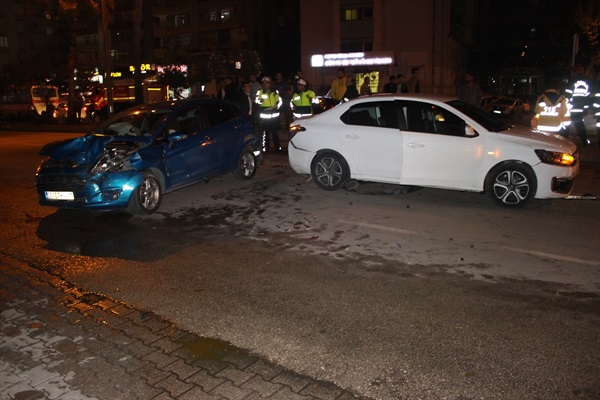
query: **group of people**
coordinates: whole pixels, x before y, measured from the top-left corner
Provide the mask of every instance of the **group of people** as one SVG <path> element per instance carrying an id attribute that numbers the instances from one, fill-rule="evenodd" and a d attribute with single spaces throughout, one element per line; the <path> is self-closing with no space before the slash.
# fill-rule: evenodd
<path id="1" fill-rule="evenodd" d="M 243 81 L 238 90 L 231 78 L 226 78 L 220 88 L 220 98 L 236 102 L 244 114 L 252 120 L 257 128 L 262 134 L 262 142 L 263 152 L 271 151 L 271 139 L 273 144 L 273 150 L 277 152 L 282 151 L 279 133 L 282 121 L 288 127 L 292 119 L 312 115 L 313 111 L 313 105 L 317 100 L 316 94 L 310 89 L 307 81 L 303 78 L 301 70 L 295 75 L 295 88 L 293 89 L 284 81 L 281 73 L 276 73 L 274 80 L 269 76 L 264 76 L 259 83 L 256 75 L 251 74 L 248 81 Z"/>
<path id="2" fill-rule="evenodd" d="M 593 112 L 596 120 L 596 129 L 598 137 L 600 137 L 600 91 L 593 95 L 589 85 L 583 77 L 578 76 L 561 92 L 559 82 L 551 82 L 543 93 L 537 99 L 533 117 L 531 123 L 531 127 L 542 131 L 557 133 L 566 137 L 571 137 L 573 128 L 582 146 L 586 146 L 590 144 L 584 122 L 584 117 L 589 111 Z M 600 140 L 597 145 L 600 146 Z"/>
<path id="3" fill-rule="evenodd" d="M 332 83 L 330 93 L 332 98 L 337 102 L 346 101 L 361 96 L 371 95 L 372 93 L 370 76 L 365 76 L 359 88 L 357 88 L 356 81 L 353 77 L 347 77 L 343 68 L 337 69 L 337 76 Z M 422 89 L 422 85 L 420 77 L 420 69 L 416 67 L 411 69 L 411 77 L 405 82 L 403 74 L 393 75 L 389 76 L 389 82 L 384 85 L 383 90 L 384 93 L 420 93 Z"/>

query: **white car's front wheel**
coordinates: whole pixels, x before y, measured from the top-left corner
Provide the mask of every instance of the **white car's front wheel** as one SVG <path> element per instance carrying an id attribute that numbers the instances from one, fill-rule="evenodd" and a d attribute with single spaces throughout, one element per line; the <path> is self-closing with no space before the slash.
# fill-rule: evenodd
<path id="1" fill-rule="evenodd" d="M 489 172 L 486 186 L 486 190 L 488 194 L 494 202 L 502 206 L 511 208 L 524 206 L 534 197 L 537 189 L 537 182 L 534 173 L 529 166 L 516 162 L 507 162 L 497 166 Z"/>
<path id="2" fill-rule="evenodd" d="M 321 152 L 316 155 L 311 164 L 311 175 L 316 184 L 322 189 L 331 191 L 339 189 L 346 183 L 350 176 L 349 168 L 347 163 L 341 155 L 333 152 Z"/>

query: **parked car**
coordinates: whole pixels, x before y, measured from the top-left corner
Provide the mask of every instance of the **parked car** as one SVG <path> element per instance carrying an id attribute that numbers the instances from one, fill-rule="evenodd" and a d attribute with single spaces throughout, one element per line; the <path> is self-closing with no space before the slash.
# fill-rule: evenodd
<path id="1" fill-rule="evenodd" d="M 259 141 L 251 122 L 241 114 L 237 105 L 224 101 L 204 99 L 194 99 L 184 101 L 156 103 L 129 108 L 101 124 L 89 134 L 78 138 L 47 144 L 39 153 L 47 157 L 37 169 L 36 184 L 40 204 L 62 208 L 94 210 L 94 211 L 123 209 L 136 214 L 151 214 L 157 210 L 165 193 L 230 172 L 238 179 L 252 179 L 262 159 Z"/>
<path id="2" fill-rule="evenodd" d="M 59 121 L 66 121 L 69 117 L 68 106 L 68 102 L 62 102 L 58 104 L 54 113 L 54 117 Z M 87 118 L 92 118 L 92 116 L 88 114 L 90 104 L 86 103 L 81 109 L 80 113 L 80 117 L 83 121 Z"/>
<path id="3" fill-rule="evenodd" d="M 574 178 L 579 172 L 578 150 L 573 143 L 557 135 L 549 135 L 523 128 L 516 128 L 470 104 L 453 98 L 431 95 L 374 95 L 356 99 L 339 105 L 325 113 L 301 120 L 291 127 L 291 139 L 288 146 L 289 163 L 296 173 L 311 176 L 316 185 L 325 190 L 335 190 L 343 187 L 352 180 L 481 192 L 487 192 L 492 200 L 501 206 L 512 207 L 523 206 L 533 198 L 563 198 L 571 192 Z"/>
<path id="4" fill-rule="evenodd" d="M 530 107 L 528 103 L 521 99 L 503 97 L 494 102 L 491 106 L 492 112 L 497 115 L 502 116 L 522 116 L 530 111 Z"/>

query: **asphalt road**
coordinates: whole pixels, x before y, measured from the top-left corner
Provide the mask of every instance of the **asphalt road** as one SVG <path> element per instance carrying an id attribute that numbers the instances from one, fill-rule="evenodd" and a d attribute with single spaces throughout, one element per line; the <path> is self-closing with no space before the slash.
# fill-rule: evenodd
<path id="1" fill-rule="evenodd" d="M 167 195 L 159 213 L 148 218 L 131 218 L 125 215 L 58 212 L 37 206 L 31 178 L 38 160 L 36 150 L 45 136 L 22 134 L 15 149 L 2 134 L 0 140 L 2 183 L 0 224 L 3 255 L 48 269 L 75 285 L 150 311 L 201 336 L 220 339 L 298 372 L 377 399 L 600 399 L 600 262 L 597 256 L 599 203 L 592 200 L 540 201 L 524 210 L 505 210 L 495 206 L 484 195 L 425 189 L 405 192 L 377 186 L 363 186 L 355 192 L 325 192 L 290 171 L 284 156 L 269 157 L 251 182 L 236 182 L 230 175 Z M 582 173 L 580 194 L 594 193 L 600 177 L 597 164 L 589 164 Z"/>

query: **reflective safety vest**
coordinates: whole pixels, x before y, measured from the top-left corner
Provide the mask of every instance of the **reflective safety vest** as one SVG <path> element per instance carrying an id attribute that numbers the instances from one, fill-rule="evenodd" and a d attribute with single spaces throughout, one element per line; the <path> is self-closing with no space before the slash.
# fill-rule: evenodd
<path id="1" fill-rule="evenodd" d="M 532 121 L 532 127 L 541 131 L 550 132 L 558 132 L 570 125 L 570 114 L 567 100 L 554 89 L 549 89 L 537 99 L 534 118 Z M 551 97 L 555 100 L 553 101 L 549 98 Z"/>
<path id="2" fill-rule="evenodd" d="M 587 100 L 590 94 L 589 90 L 589 86 L 586 82 L 582 80 L 577 80 L 574 85 L 572 89 L 566 89 L 565 91 L 570 97 L 570 110 L 571 114 L 579 114 L 585 112 L 589 107 L 588 100 Z"/>
<path id="3" fill-rule="evenodd" d="M 318 103 L 318 100 L 315 94 L 312 90 L 306 90 L 302 92 L 298 92 L 294 93 L 290 102 L 290 107 L 293 111 L 294 118 L 298 118 L 313 115 L 312 104 Z"/>
<path id="4" fill-rule="evenodd" d="M 280 113 L 279 110 L 283 102 L 278 92 L 279 91 L 265 91 L 264 89 L 260 89 L 256 94 L 255 101 L 260 107 L 259 117 L 262 119 L 270 119 L 279 117 Z"/>
<path id="5" fill-rule="evenodd" d="M 596 121 L 596 127 L 600 129 L 600 93 L 596 93 L 593 99 L 594 117 L 595 115 Z"/>

